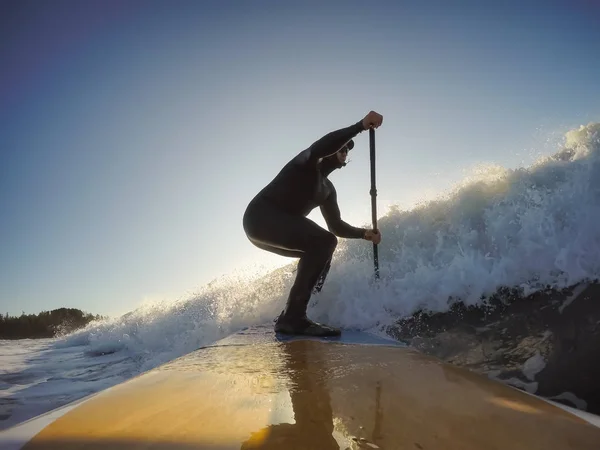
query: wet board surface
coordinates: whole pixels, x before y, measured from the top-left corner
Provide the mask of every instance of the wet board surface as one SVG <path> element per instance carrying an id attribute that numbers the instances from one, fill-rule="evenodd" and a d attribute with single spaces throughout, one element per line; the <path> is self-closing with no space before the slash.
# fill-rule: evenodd
<path id="1" fill-rule="evenodd" d="M 33 449 L 192 449 L 322 449 L 429 449 L 596 450 L 600 442 L 600 429 L 580 418 L 542 400 L 465 370 L 448 365 L 400 345 L 384 345 L 314 339 L 279 339 L 264 328 L 246 330 L 210 346 L 198 350 L 96 395 L 46 422 L 36 435 L 18 448 Z"/>
<path id="2" fill-rule="evenodd" d="M 404 346 L 406 345 L 390 338 L 375 335 L 367 332 L 356 330 L 343 330 L 341 336 L 328 337 L 295 336 L 278 333 L 273 332 L 273 325 L 260 325 L 262 326 L 247 327 L 219 341 L 216 345 L 249 345 L 280 342 L 288 342 L 298 340 L 312 340 L 324 342 L 357 345 L 381 345 Z"/>

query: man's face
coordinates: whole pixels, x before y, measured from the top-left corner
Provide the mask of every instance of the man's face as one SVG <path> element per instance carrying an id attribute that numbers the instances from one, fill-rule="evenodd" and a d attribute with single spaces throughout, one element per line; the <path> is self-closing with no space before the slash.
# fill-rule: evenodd
<path id="1" fill-rule="evenodd" d="M 339 150 L 336 154 L 337 158 L 340 163 L 345 163 L 347 157 L 347 153 L 348 151 L 347 147 L 343 147 L 343 148 Z"/>

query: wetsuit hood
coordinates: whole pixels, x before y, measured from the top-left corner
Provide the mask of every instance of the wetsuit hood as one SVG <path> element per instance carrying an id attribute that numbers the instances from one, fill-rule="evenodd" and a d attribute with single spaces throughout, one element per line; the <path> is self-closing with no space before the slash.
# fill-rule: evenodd
<path id="1" fill-rule="evenodd" d="M 328 175 L 335 170 L 344 167 L 347 163 L 341 163 L 337 158 L 337 153 L 329 156 L 325 158 L 323 158 L 320 164 L 321 171 L 324 176 Z M 354 147 L 354 141 L 350 140 L 346 145 L 348 152 Z"/>

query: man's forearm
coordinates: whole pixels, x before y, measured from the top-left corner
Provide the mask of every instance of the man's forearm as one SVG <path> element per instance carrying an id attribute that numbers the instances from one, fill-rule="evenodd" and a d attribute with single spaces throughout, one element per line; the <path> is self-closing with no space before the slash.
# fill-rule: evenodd
<path id="1" fill-rule="evenodd" d="M 341 220 L 331 226 L 331 230 L 336 236 L 344 238 L 355 239 L 359 239 L 364 238 L 366 230 L 367 229 L 354 227 L 350 225 L 345 222 Z"/>

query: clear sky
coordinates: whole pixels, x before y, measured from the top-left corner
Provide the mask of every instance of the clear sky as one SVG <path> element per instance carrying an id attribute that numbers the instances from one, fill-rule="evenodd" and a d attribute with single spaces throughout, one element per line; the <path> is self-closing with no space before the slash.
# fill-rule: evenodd
<path id="1" fill-rule="evenodd" d="M 4 1 L 0 4 L 0 312 L 31 313 L 66 306 L 109 315 L 127 312 L 146 299 L 175 298 L 215 278 L 256 262 L 280 263 L 284 260 L 254 248 L 244 236 L 240 220 L 247 203 L 291 157 L 328 132 L 355 123 L 372 109 L 384 115 L 384 124 L 377 132 L 378 211 L 395 202 L 407 208 L 420 197 L 434 195 L 464 177 L 465 171 L 481 162 L 513 167 L 531 162 L 549 139 L 574 126 L 600 120 L 600 8 L 594 0 L 537 1 L 301 1 L 37 1 Z M 331 177 L 337 187 L 343 219 L 359 227 L 370 222 L 368 133 L 360 134 L 350 155 L 351 164 Z M 317 209 L 310 217 L 323 224 Z"/>

